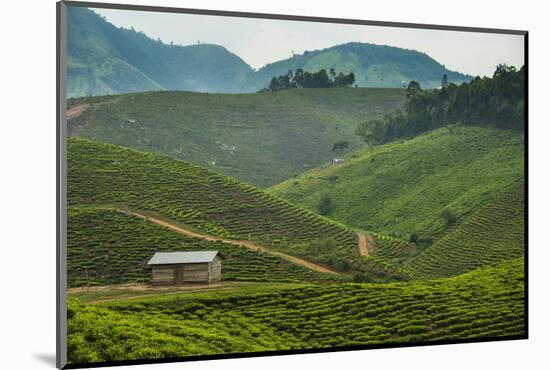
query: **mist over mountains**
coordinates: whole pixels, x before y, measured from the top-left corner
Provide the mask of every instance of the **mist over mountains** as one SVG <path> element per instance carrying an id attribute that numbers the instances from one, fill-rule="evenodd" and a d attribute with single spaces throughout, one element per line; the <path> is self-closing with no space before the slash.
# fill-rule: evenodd
<path id="1" fill-rule="evenodd" d="M 320 50 L 307 51 L 287 59 L 273 62 L 256 71 L 241 58 L 220 45 L 200 44 L 183 46 L 163 43 L 133 29 L 118 28 L 90 9 L 79 7 L 68 7 L 68 97 L 116 94 L 131 92 L 162 90 L 181 90 L 201 92 L 235 93 L 254 92 L 268 86 L 271 78 L 299 68 L 312 72 L 333 68 L 339 72 L 354 72 L 357 85 L 361 87 L 400 87 L 412 80 L 419 81 L 423 88 L 434 88 L 440 85 L 443 74 L 447 74 L 449 82 L 460 83 L 471 80 L 471 76 L 449 70 L 425 53 L 389 46 L 352 42 Z"/>

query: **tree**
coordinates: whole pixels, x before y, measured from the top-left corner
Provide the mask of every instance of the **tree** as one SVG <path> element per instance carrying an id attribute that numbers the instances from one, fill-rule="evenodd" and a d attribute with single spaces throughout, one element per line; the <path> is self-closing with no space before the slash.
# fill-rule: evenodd
<path id="1" fill-rule="evenodd" d="M 441 212 L 441 216 L 445 221 L 447 225 L 452 225 L 457 219 L 457 217 L 453 211 L 447 208 L 446 208 Z"/>
<path id="2" fill-rule="evenodd" d="M 349 142 L 347 141 L 338 141 L 333 144 L 332 152 L 333 151 L 347 149 L 349 148 Z"/>
<path id="3" fill-rule="evenodd" d="M 333 210 L 334 206 L 333 206 L 331 198 L 327 196 L 323 196 L 320 200 L 320 201 L 317 208 L 320 215 L 327 215 Z"/>
<path id="4" fill-rule="evenodd" d="M 508 66 L 507 64 L 503 63 L 499 64 L 498 64 L 495 71 L 493 75 L 493 78 L 501 76 L 507 74 L 507 73 L 516 72 L 516 68 L 513 66 Z"/>
<path id="5" fill-rule="evenodd" d="M 280 89 L 279 85 L 279 81 L 278 78 L 274 77 L 273 77 L 269 86 L 269 89 L 272 91 L 276 91 Z"/>
<path id="6" fill-rule="evenodd" d="M 412 82 L 411 80 L 407 87 L 407 98 L 411 97 L 418 94 L 422 89 L 421 90 L 421 85 L 416 81 L 413 80 Z"/>
<path id="7" fill-rule="evenodd" d="M 300 68 L 299 68 L 294 72 L 293 82 L 296 86 L 297 87 L 303 87 L 304 81 L 304 71 Z"/>
<path id="8" fill-rule="evenodd" d="M 333 67 L 330 70 L 328 74 L 326 70 L 322 69 L 317 72 L 305 72 L 299 68 L 293 73 L 290 69 L 286 74 L 273 77 L 268 90 L 275 91 L 284 89 L 301 88 L 317 88 L 342 87 L 351 86 L 355 81 L 355 77 L 352 71 L 346 75 L 341 72 L 337 74 Z"/>
<path id="9" fill-rule="evenodd" d="M 314 75 L 315 86 L 312 86 L 318 88 L 326 87 L 330 87 L 330 81 L 327 73 L 325 69 L 321 69 L 320 71 L 315 74 Z"/>
<path id="10" fill-rule="evenodd" d="M 355 76 L 353 72 L 351 72 L 348 74 L 348 78 L 346 86 L 350 86 L 354 84 L 355 80 Z"/>
<path id="11" fill-rule="evenodd" d="M 447 74 L 444 74 L 442 78 L 441 87 L 443 88 L 447 88 L 448 86 L 448 78 Z"/>
<path id="12" fill-rule="evenodd" d="M 363 138 L 363 139 L 371 149 L 375 145 L 383 141 L 385 136 L 386 124 L 384 120 L 380 119 L 371 119 L 367 121 L 360 124 L 357 128 L 355 133 Z"/>
<path id="13" fill-rule="evenodd" d="M 458 124 L 486 126 L 490 125 L 499 128 L 518 129 L 523 131 L 525 124 L 525 72 L 523 67 L 518 70 L 514 67 L 500 64 L 496 69 L 492 78 L 486 77 L 477 77 L 468 83 L 457 85 L 447 80 L 445 85 L 445 75 L 442 80 L 442 89 L 423 91 L 418 82 L 412 81 L 408 84 L 404 111 L 397 110 L 393 113 L 385 115 L 381 121 L 371 120 L 362 123 L 357 127 L 356 134 L 360 135 L 370 146 L 400 138 L 416 135 L 440 127 L 448 127 L 451 134 L 453 126 Z"/>

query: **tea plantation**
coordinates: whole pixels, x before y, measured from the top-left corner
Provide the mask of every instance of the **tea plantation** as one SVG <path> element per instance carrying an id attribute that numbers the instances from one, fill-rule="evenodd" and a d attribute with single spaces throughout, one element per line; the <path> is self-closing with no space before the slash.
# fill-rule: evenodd
<path id="1" fill-rule="evenodd" d="M 203 168 L 165 156 L 143 152 L 78 138 L 70 138 L 68 142 L 68 202 L 70 206 L 97 205 L 114 205 L 155 213 L 210 234 L 226 238 L 255 241 L 285 252 L 344 271 L 349 268 L 347 262 L 358 255 L 356 236 L 350 228 L 293 205 L 253 187 Z"/>
<path id="2" fill-rule="evenodd" d="M 67 258 L 68 286 L 99 285 L 134 282 L 149 282 L 151 273 L 145 265 L 155 252 L 162 251 L 209 250 L 219 250 L 223 255 L 223 279 L 243 281 L 271 281 L 286 282 L 335 280 L 335 276 L 314 272 L 271 255 L 220 242 L 189 238 L 142 219 L 114 209 L 98 208 L 79 208 L 71 207 L 68 211 L 68 254 Z M 86 281 L 86 271 L 89 277 Z"/>
<path id="3" fill-rule="evenodd" d="M 525 247 L 525 227 L 524 222 L 525 196 L 524 181 L 519 181 L 500 191 L 497 195 L 464 221 L 461 225 L 408 262 L 406 266 L 416 278 L 425 278 L 453 276 L 484 265 L 523 256 Z"/>
<path id="4" fill-rule="evenodd" d="M 414 243 L 411 243 L 404 240 L 382 234 L 373 233 L 374 238 L 375 237 L 377 244 L 377 248 L 376 255 L 377 255 L 386 259 L 395 261 L 402 262 L 413 256 L 417 253 L 417 248 Z"/>
<path id="5" fill-rule="evenodd" d="M 70 363 L 75 363 L 214 354 L 363 345 L 390 344 L 446 340 L 521 336 L 525 334 L 524 298 L 524 266 L 521 258 L 470 272 L 453 278 L 390 284 L 338 284 L 326 286 L 313 286 L 269 292 L 224 294 L 192 293 L 175 297 L 151 297 L 92 305 L 79 303 L 76 299 L 69 299 L 68 350 Z"/>
<path id="6" fill-rule="evenodd" d="M 270 188 L 269 192 L 311 210 L 316 210 L 322 197 L 329 197 L 333 208 L 326 216 L 352 227 L 393 236 L 407 241 L 416 236 L 418 245 L 425 246 L 431 244 L 453 230 L 473 212 L 507 186 L 524 178 L 524 134 L 514 131 L 466 126 L 442 128 L 405 141 L 391 143 L 357 151 L 345 157 L 345 162 L 335 166 L 327 164 Z"/>
<path id="7" fill-rule="evenodd" d="M 216 94 L 168 91 L 118 95 L 110 98 L 100 97 L 78 99 L 79 104 L 88 104 L 88 108 L 82 115 L 69 121 L 70 134 L 149 152 L 161 153 L 205 167 L 259 187 L 266 187 L 285 180 L 308 169 L 313 168 L 335 157 L 366 145 L 353 133 L 359 123 L 370 118 L 379 117 L 398 108 L 403 104 L 405 93 L 404 89 L 370 89 L 360 88 L 320 89 L 285 90 L 272 93 L 235 94 Z M 333 152 L 333 144 L 339 141 L 348 141 L 349 149 Z"/>

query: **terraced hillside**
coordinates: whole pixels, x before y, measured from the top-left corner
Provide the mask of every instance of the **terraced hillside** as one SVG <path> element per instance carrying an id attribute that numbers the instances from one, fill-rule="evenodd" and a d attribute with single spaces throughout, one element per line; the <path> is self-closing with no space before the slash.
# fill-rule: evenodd
<path id="1" fill-rule="evenodd" d="M 345 157 L 345 163 L 334 166 L 327 164 L 270 188 L 269 192 L 311 210 L 316 210 L 322 197 L 329 197 L 333 206 L 328 216 L 352 227 L 394 236 L 407 241 L 417 238 L 417 244 L 422 246 L 429 245 L 457 227 L 471 214 L 501 190 L 523 178 L 524 168 L 524 135 L 514 131 L 474 127 L 455 127 L 451 129 L 442 128 L 406 141 L 385 144 L 353 153 Z"/>
<path id="2" fill-rule="evenodd" d="M 154 92 L 82 99 L 70 101 L 70 106 L 79 105 L 86 107 L 83 113 L 69 121 L 69 134 L 150 152 L 161 153 L 196 164 L 260 187 L 270 186 L 365 145 L 354 133 L 358 123 L 370 118 L 379 117 L 400 107 L 404 101 L 405 91 L 401 89 L 332 88 L 328 89 L 298 89 L 268 93 L 242 94 L 208 94 L 184 92 Z M 334 142 L 346 141 L 350 144 L 348 149 L 333 151 Z"/>
<path id="3" fill-rule="evenodd" d="M 485 204 L 456 228 L 406 264 L 407 268 L 418 278 L 446 277 L 456 275 L 484 265 L 519 257 L 524 255 L 525 239 L 524 211 L 525 207 L 525 191 L 523 181 L 519 181 L 498 192 L 494 198 Z"/>
<path id="4" fill-rule="evenodd" d="M 68 143 L 68 206 L 99 205 L 112 205 L 151 212 L 170 219 L 209 234 L 231 239 L 252 240 L 275 249 L 344 271 L 350 267 L 349 262 L 358 257 L 356 237 L 352 230 L 345 226 L 298 207 L 250 186 L 200 167 L 167 157 L 78 138 L 69 138 Z"/>
<path id="5" fill-rule="evenodd" d="M 343 284 L 327 286 L 316 286 L 246 294 L 237 292 L 188 294 L 179 296 L 143 298 L 96 305 L 84 305 L 75 300 L 69 300 L 68 317 L 68 356 L 71 363 L 153 358 L 163 358 L 210 354 L 315 348 L 328 348 L 336 346 L 371 345 L 383 343 L 409 343 L 423 341 L 521 336 L 525 335 L 523 259 L 518 259 L 477 270 L 454 278 L 394 284 Z"/>
<path id="6" fill-rule="evenodd" d="M 68 286 L 99 285 L 134 282 L 148 282 L 150 278 L 150 271 L 145 265 L 155 252 L 163 251 L 210 250 L 219 250 L 223 255 L 223 280 L 285 282 L 335 280 L 332 276 L 317 273 L 268 254 L 257 252 L 220 242 L 186 237 L 145 220 L 115 209 L 103 208 L 79 208 L 71 207 L 68 211 L 68 254 L 67 258 Z"/>
<path id="7" fill-rule="evenodd" d="M 397 262 L 399 264 L 407 260 L 412 256 L 416 255 L 418 249 L 415 244 L 402 239 L 389 236 L 383 234 L 373 233 L 376 243 L 376 251 L 373 253 L 388 260 Z"/>

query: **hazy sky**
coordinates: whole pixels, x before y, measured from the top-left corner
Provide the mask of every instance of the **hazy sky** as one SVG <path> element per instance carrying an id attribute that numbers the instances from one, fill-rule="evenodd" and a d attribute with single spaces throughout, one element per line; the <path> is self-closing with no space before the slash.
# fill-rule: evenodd
<path id="1" fill-rule="evenodd" d="M 213 43 L 221 45 L 237 55 L 254 68 L 258 68 L 268 63 L 290 57 L 293 51 L 300 54 L 307 50 L 314 50 L 354 41 L 382 44 L 423 51 L 450 69 L 473 75 L 492 75 L 497 63 L 506 63 L 520 68 L 523 64 L 524 49 L 523 36 L 466 32 L 410 29 L 371 26 L 273 20 L 150 12 L 108 9 L 93 9 L 98 13 L 106 17 L 108 21 L 119 27 L 133 27 L 153 38 L 159 38 L 166 43 L 172 42 L 179 44 Z"/>

